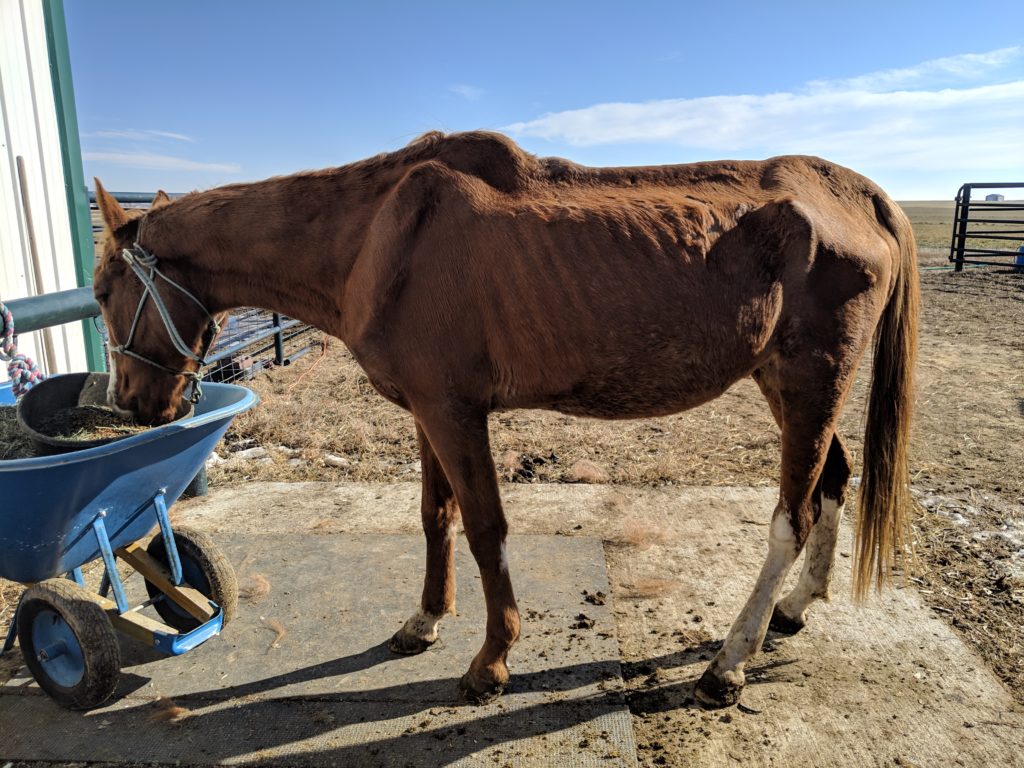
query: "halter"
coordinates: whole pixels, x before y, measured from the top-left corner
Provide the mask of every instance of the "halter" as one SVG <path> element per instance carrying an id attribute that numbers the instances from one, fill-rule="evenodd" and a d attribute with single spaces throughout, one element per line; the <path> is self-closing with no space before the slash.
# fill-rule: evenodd
<path id="1" fill-rule="evenodd" d="M 122 256 L 144 287 L 126 342 L 110 348 L 111 352 L 134 358 L 174 375 L 186 377 L 194 383 L 189 401 L 194 405 L 201 399 L 202 370 L 207 364 L 205 359 L 216 336 L 222 329 L 200 300 L 185 288 L 167 276 L 156 267 L 157 257 L 146 250 L 136 241 L 132 249 L 122 249 Z M 150 296 L 167 331 L 172 344 L 179 353 L 198 364 L 196 371 L 176 370 L 150 359 L 130 350 L 146 301 Z M 210 321 L 204 334 L 202 353 L 198 356 L 183 340 L 177 330 L 155 284 L 155 277 L 159 277 L 198 306 Z"/>

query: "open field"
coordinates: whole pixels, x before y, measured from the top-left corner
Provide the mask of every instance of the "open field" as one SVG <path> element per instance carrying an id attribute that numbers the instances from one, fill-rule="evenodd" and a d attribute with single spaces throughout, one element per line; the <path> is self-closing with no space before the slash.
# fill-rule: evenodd
<path id="1" fill-rule="evenodd" d="M 922 263 L 934 264 L 945 263 L 949 254 L 955 205 L 954 201 L 910 201 L 899 203 L 913 223 L 916 240 L 924 258 Z M 971 247 L 1003 249 L 1013 249 L 1018 247 L 1011 242 L 979 238 L 970 240 Z M 1021 212 L 999 211 L 985 211 L 985 218 L 1000 220 L 1015 219 L 1019 220 L 1022 216 Z M 971 224 L 971 231 L 995 230 L 1000 228 L 1000 224 Z M 979 213 L 973 211 L 972 218 L 981 217 Z M 1023 238 L 1019 245 L 1024 245 Z"/>

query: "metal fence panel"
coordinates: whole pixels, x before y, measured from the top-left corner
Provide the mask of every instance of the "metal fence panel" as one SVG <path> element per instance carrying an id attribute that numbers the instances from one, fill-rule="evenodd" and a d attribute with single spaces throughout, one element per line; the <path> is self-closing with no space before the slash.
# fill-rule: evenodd
<path id="1" fill-rule="evenodd" d="M 1024 200 L 1006 200 L 1002 195 L 988 194 L 992 199 L 979 200 L 971 197 L 974 190 L 999 190 L 1024 189 L 1024 182 L 1016 183 L 970 183 L 962 185 L 957 193 L 949 258 L 956 266 L 956 271 L 961 271 L 965 263 L 1000 266 L 1019 264 L 1024 260 Z"/>

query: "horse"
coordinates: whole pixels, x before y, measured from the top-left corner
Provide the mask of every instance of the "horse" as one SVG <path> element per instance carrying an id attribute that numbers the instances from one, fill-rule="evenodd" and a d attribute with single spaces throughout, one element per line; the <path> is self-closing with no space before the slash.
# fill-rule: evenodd
<path id="1" fill-rule="evenodd" d="M 710 401 L 743 377 L 753 376 L 781 431 L 781 488 L 769 530 L 767 556 L 748 600 L 694 690 L 708 708 L 734 704 L 744 685 L 744 668 L 770 628 L 790 634 L 804 627 L 812 602 L 828 597 L 837 536 L 853 464 L 835 426 L 862 358 L 873 347 L 855 542 L 854 595 L 863 600 L 874 584 L 879 591 L 908 552 L 908 451 L 919 300 L 914 238 L 907 217 L 876 184 L 845 168 L 810 155 L 646 167 L 594 168 L 529 154 L 500 133 L 431 133 L 396 151 L 333 168 L 194 192 L 172 201 L 161 191 L 148 212 L 124 211 L 96 180 L 97 201 L 108 230 L 92 283 L 111 339 L 109 404 L 151 425 L 172 420 L 190 379 L 195 381 L 221 314 L 241 306 L 262 306 L 299 319 L 342 340 L 380 394 L 413 415 L 422 469 L 421 517 L 426 541 L 425 580 L 419 607 L 388 643 L 397 654 L 419 654 L 437 640 L 440 620 L 455 609 L 454 549 L 459 518 L 480 573 L 486 604 L 485 640 L 458 685 L 469 700 L 482 703 L 500 695 L 509 679 L 507 657 L 521 630 L 505 546 L 508 529 L 488 437 L 490 412 L 537 407 L 579 416 L 618 419 L 664 416 Z M 784 579 L 802 550 L 807 554 L 795 588 L 780 599 Z"/>

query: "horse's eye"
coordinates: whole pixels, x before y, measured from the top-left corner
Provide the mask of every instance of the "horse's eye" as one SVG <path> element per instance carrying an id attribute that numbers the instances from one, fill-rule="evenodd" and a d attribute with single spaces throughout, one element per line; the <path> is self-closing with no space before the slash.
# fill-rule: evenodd
<path id="1" fill-rule="evenodd" d="M 106 303 L 109 297 L 109 293 L 102 293 L 95 296 L 95 300 L 102 306 Z"/>

